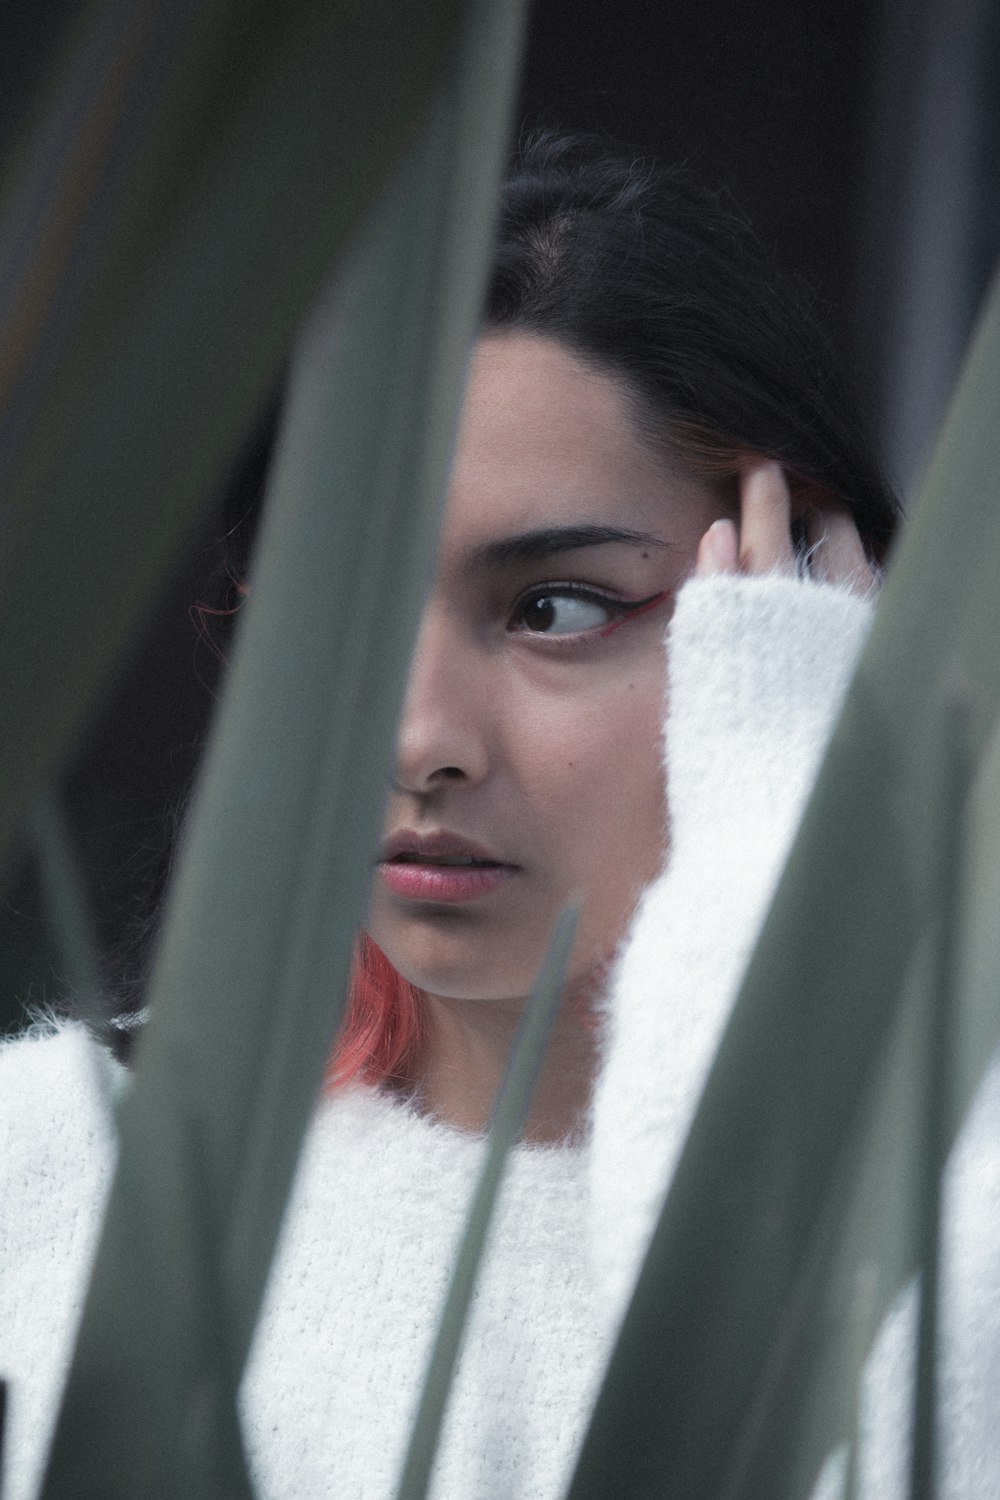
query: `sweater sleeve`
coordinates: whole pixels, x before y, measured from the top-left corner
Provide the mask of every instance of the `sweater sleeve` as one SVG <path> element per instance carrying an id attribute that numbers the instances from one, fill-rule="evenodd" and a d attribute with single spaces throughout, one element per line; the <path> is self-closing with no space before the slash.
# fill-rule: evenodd
<path id="1" fill-rule="evenodd" d="M 609 991 L 604 1062 L 595 1095 L 592 1123 L 591 1240 L 599 1291 L 610 1322 L 617 1322 L 645 1251 L 736 992 L 870 622 L 872 603 L 845 589 L 811 581 L 767 576 L 693 579 L 682 588 L 668 632 L 665 767 L 669 814 L 668 847 L 663 873 L 646 889 L 618 960 Z"/>

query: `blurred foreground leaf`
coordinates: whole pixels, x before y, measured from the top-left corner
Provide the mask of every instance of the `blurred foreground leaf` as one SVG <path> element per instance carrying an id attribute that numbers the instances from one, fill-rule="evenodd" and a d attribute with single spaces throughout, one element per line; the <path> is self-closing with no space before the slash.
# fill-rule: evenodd
<path id="1" fill-rule="evenodd" d="M 940 1110 L 944 1149 L 1000 1036 L 1000 770 L 1000 287 L 993 288 L 919 500 L 892 568 L 873 632 L 695 1119 L 606 1379 L 570 1492 L 572 1500 L 602 1497 L 804 1497 L 825 1454 L 852 1434 L 858 1371 L 891 1298 L 916 1268 L 926 1237 L 927 1111 Z M 944 982 L 953 986 L 954 1070 L 943 1080 L 932 1065 Z"/>
<path id="2" fill-rule="evenodd" d="M 479 315 L 517 51 L 520 8 L 478 0 L 466 6 L 423 130 L 403 156 L 314 317 L 297 357 L 245 616 L 169 899 L 134 1083 L 121 1108 L 121 1154 L 44 1492 L 47 1498 L 206 1496 L 247 1493 L 232 1435 L 236 1377 L 245 1360 L 302 1137 L 316 1100 L 341 1008 L 355 931 L 363 913 L 399 698 L 432 555 L 465 366 Z M 410 82 L 397 90 L 397 73 L 418 76 L 427 41 L 411 53 L 413 6 L 366 9 L 363 47 L 354 7 L 334 8 L 344 41 L 317 59 L 328 96 L 347 112 L 340 149 L 370 128 L 385 147 L 404 136 L 400 99 L 417 99 Z M 345 195 L 356 210 L 351 184 L 370 183 L 368 166 L 345 165 Z M 328 127 L 320 110 L 298 134 L 298 150 Z M 259 150 L 256 139 L 240 137 L 233 149 Z M 442 71 L 436 52 L 422 84 Z"/>
<path id="3" fill-rule="evenodd" d="M 274 383 L 296 330 L 325 275 L 403 151 L 417 139 L 454 56 L 461 0 L 286 0 L 103 0 L 86 8 L 37 109 L 32 129 L 6 161 L 0 219 L 0 690 L 4 711 L 0 753 L 0 863 L 28 807 L 64 761 L 109 670 L 143 618 L 200 507 Z"/>

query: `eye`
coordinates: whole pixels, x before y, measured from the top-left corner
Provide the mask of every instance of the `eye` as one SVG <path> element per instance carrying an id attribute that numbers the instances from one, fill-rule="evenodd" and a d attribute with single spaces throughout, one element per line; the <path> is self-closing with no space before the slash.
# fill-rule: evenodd
<path id="1" fill-rule="evenodd" d="M 624 612 L 618 602 L 595 593 L 566 587 L 556 588 L 550 586 L 525 596 L 516 604 L 508 626 L 515 631 L 554 636 L 578 634 L 608 626 Z"/>

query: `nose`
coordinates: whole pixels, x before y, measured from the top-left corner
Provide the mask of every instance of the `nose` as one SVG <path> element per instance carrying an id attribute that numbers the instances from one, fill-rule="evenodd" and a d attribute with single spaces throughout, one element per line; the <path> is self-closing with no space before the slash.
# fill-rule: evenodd
<path id="1" fill-rule="evenodd" d="M 473 642 L 446 610 L 430 602 L 425 610 L 412 659 L 397 737 L 395 783 L 397 789 L 424 797 L 453 783 L 480 784 L 489 772 L 487 701 L 484 666 Z"/>

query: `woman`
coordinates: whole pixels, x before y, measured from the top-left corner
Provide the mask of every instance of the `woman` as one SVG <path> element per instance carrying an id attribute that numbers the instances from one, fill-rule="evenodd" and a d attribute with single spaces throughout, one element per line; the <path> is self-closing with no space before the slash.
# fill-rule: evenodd
<path id="1" fill-rule="evenodd" d="M 828 348 L 801 300 L 793 298 L 743 223 L 677 174 L 653 174 L 600 154 L 588 141 L 536 141 L 506 191 L 484 335 L 473 361 L 464 422 L 456 456 L 439 571 L 416 651 L 387 823 L 387 854 L 376 882 L 370 933 L 403 974 L 432 999 L 419 1002 L 374 960 L 401 1024 L 385 1048 L 384 1005 L 359 993 L 336 1067 L 339 1075 L 406 1076 L 415 1065 L 418 1031 L 433 1074 L 420 1082 L 433 1098 L 440 1070 L 462 1079 L 456 1122 L 481 1127 L 518 1007 L 501 1029 L 495 1005 L 489 1012 L 494 1041 L 473 1040 L 441 990 L 477 1005 L 482 986 L 520 996 L 530 989 L 557 914 L 575 888 L 589 892 L 572 973 L 578 986 L 611 957 L 639 892 L 662 865 L 663 791 L 659 748 L 663 629 L 679 584 L 693 569 L 700 539 L 715 519 L 728 519 L 706 542 L 701 568 L 796 571 L 789 525 L 814 549 L 814 572 L 865 589 L 873 577 L 866 555 L 883 557 L 897 511 L 858 430 Z M 454 904 L 431 924 L 436 935 L 453 934 L 461 971 L 442 974 L 405 946 L 424 942 L 423 906 L 407 899 L 443 879 L 416 873 L 422 834 L 454 824 L 508 873 L 489 877 L 501 889 L 490 903 L 462 898 L 486 879 L 451 880 Z M 585 1108 L 594 1049 L 577 1025 L 556 1041 L 544 1089 L 579 1076 L 576 1113 Z M 485 598 L 502 621 L 514 666 L 508 668 L 487 640 Z M 516 722 L 520 763 L 493 776 L 490 755 L 502 752 Z M 550 841 L 522 871 L 516 842 L 529 831 Z M 464 723 L 434 724 L 441 702 L 469 705 Z M 558 1139 L 574 1122 L 558 1112 L 541 1133 Z M 518 795 L 523 828 L 507 826 L 514 809 L 489 803 Z M 449 1053 L 459 1031 L 483 1063 Z M 556 546 L 558 529 L 585 526 L 592 534 Z M 748 512 L 740 551 L 734 533 L 742 494 Z M 472 725 L 481 703 L 489 703 L 491 723 Z M 560 1041 L 576 1056 L 559 1058 Z"/>
<path id="2" fill-rule="evenodd" d="M 245 1438 L 262 1496 L 391 1495 L 498 1076 L 557 914 L 575 893 L 584 899 L 564 1003 L 527 1133 L 511 1164 L 448 1413 L 432 1493 L 441 1500 L 502 1495 L 554 1500 L 565 1488 L 621 1308 L 867 623 L 875 571 L 893 530 L 897 509 L 868 455 L 820 334 L 741 222 L 679 177 L 632 165 L 585 142 L 544 139 L 531 146 L 506 187 L 485 329 L 474 354 L 448 498 L 439 564 L 416 643 L 363 956 L 326 1096 L 311 1128 L 242 1394 Z M 113 1156 L 106 1121 L 87 1089 L 86 1041 L 67 1027 L 0 1052 L 1 1370 L 11 1379 L 9 1497 L 34 1494 Z M 669 623 L 664 787 L 664 635 Z"/>

